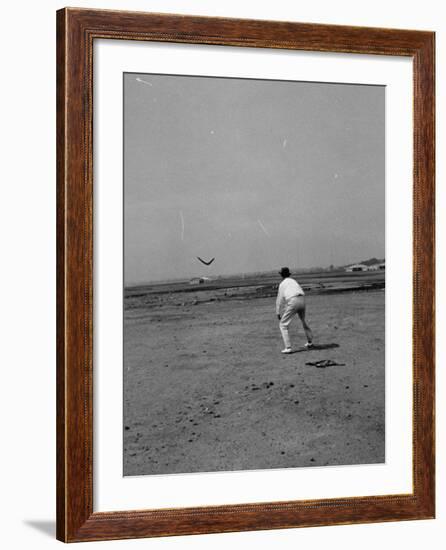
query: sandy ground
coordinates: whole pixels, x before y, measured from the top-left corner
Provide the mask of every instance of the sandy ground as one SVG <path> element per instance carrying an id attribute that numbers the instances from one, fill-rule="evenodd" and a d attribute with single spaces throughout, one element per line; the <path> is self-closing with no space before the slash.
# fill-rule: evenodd
<path id="1" fill-rule="evenodd" d="M 282 345 L 272 297 L 196 303 L 191 295 L 186 302 L 167 303 L 162 307 L 125 308 L 124 404 L 124 475 L 131 475 L 277 468 L 351 464 L 379 463 L 385 461 L 384 322 L 384 291 L 376 291 L 307 296 L 307 319 L 313 331 L 318 349 L 284 356 L 280 352 Z M 306 342 L 298 319 L 291 324 L 292 343 L 296 348 Z M 318 368 L 305 363 L 328 359 L 344 365 Z"/>

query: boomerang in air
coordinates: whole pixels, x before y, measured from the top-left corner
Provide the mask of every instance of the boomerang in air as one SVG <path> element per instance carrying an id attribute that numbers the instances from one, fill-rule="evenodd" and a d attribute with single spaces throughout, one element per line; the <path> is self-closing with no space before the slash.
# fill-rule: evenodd
<path id="1" fill-rule="evenodd" d="M 211 265 L 215 259 L 215 257 L 208 261 L 206 261 L 199 257 L 196 258 L 202 263 L 207 266 Z"/>

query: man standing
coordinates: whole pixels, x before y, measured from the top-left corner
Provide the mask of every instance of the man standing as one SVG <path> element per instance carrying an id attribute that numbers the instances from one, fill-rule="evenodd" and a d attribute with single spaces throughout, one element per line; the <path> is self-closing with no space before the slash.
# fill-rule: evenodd
<path id="1" fill-rule="evenodd" d="M 276 304 L 276 313 L 280 322 L 279 327 L 281 332 L 285 347 L 281 352 L 287 354 L 292 352 L 288 328 L 291 321 L 296 314 L 299 316 L 307 338 L 306 348 L 309 349 L 313 347 L 313 336 L 310 328 L 305 319 L 305 297 L 304 292 L 300 285 L 295 280 L 290 277 L 290 271 L 288 267 L 283 267 L 279 272 L 283 279 L 279 286 Z"/>

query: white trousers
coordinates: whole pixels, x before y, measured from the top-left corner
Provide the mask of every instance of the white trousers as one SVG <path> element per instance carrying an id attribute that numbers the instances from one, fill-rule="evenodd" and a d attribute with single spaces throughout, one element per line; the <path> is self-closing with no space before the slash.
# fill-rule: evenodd
<path id="1" fill-rule="evenodd" d="M 286 349 L 291 347 L 288 327 L 293 318 L 301 311 L 305 311 L 305 299 L 302 295 L 291 298 L 287 301 L 286 306 L 280 321 L 279 326 L 284 343 Z"/>

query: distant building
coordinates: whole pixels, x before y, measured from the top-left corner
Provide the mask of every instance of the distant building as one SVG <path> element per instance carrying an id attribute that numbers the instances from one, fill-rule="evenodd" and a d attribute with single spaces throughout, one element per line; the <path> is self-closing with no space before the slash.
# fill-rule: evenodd
<path id="1" fill-rule="evenodd" d="M 189 282 L 189 284 L 203 284 L 211 279 L 207 277 L 194 277 L 196 278 L 192 278 Z"/>
<path id="2" fill-rule="evenodd" d="M 370 267 L 364 264 L 355 264 L 351 265 L 346 268 L 346 272 L 359 272 L 368 271 Z"/>
<path id="3" fill-rule="evenodd" d="M 385 270 L 385 263 L 375 263 L 377 264 L 370 265 L 369 268 L 370 271 L 376 271 Z"/>
<path id="4" fill-rule="evenodd" d="M 194 277 L 196 278 L 192 278 L 189 282 L 189 284 L 203 284 L 205 282 L 204 279 L 205 278 L 198 277 Z"/>

